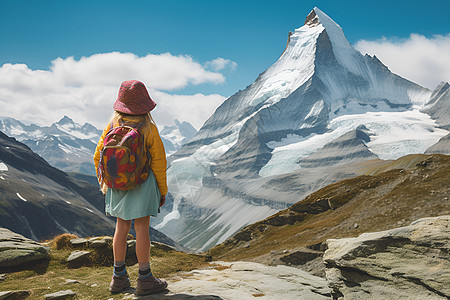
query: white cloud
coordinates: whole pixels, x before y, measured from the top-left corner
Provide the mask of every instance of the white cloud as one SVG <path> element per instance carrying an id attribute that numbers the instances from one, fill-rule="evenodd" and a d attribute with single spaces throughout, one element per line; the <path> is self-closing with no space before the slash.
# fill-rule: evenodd
<path id="1" fill-rule="evenodd" d="M 155 98 L 159 99 L 158 106 L 158 110 L 155 109 L 155 113 L 151 112 L 157 124 L 163 124 L 165 120 L 174 118 L 183 121 L 187 120 L 186 115 L 189 115 L 191 124 L 199 130 L 202 125 L 208 119 L 215 110 L 225 99 L 225 97 L 217 94 L 207 95 L 199 93 L 192 95 L 177 95 L 160 92 L 155 92 L 154 94 Z"/>
<path id="2" fill-rule="evenodd" d="M 362 40 L 357 42 L 355 46 L 361 53 L 365 54 L 376 55 L 392 72 L 432 90 L 442 81 L 450 82 L 450 34 L 444 35 L 436 35 L 430 38 L 417 34 L 411 34 L 408 39 L 391 39 L 383 38 L 379 40 L 372 41 Z"/>
<path id="3" fill-rule="evenodd" d="M 138 79 L 145 83 L 151 95 L 158 104 L 154 111 L 155 119 L 159 120 L 161 125 L 171 124 L 174 118 L 190 122 L 198 128 L 225 98 L 217 94 L 209 95 L 198 94 L 194 95 L 171 95 L 177 90 L 192 85 L 207 83 L 215 84 L 225 82 L 225 76 L 219 72 L 208 70 L 209 66 L 203 65 L 195 61 L 189 56 L 175 56 L 168 53 L 156 55 L 152 54 L 140 57 L 130 53 L 111 52 L 89 56 L 76 60 L 72 57 L 64 58 L 58 58 L 53 61 L 49 70 L 31 70 L 26 64 L 4 64 L 0 69 L 0 115 L 14 118 L 43 125 L 48 125 L 65 115 L 69 116 L 79 123 L 89 122 L 101 128 L 112 113 L 112 106 L 117 94 L 121 82 L 125 80 Z M 225 59 L 228 64 L 233 63 Z"/>
<path id="4" fill-rule="evenodd" d="M 211 61 L 206 62 L 205 66 L 215 71 L 219 71 L 223 70 L 228 67 L 231 71 L 234 71 L 237 67 L 237 63 L 233 61 L 219 57 Z"/>

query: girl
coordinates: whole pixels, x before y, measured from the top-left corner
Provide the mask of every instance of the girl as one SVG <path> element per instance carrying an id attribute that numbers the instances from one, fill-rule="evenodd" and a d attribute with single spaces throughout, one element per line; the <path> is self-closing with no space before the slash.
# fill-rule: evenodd
<path id="1" fill-rule="evenodd" d="M 144 143 L 149 155 L 150 166 L 149 175 L 145 182 L 130 190 L 123 190 L 108 188 L 104 182 L 100 182 L 102 192 L 106 194 L 105 199 L 106 203 L 105 208 L 106 213 L 117 218 L 113 242 L 114 270 L 109 290 L 116 293 L 131 286 L 125 266 L 125 259 L 127 247 L 127 237 L 131 226 L 131 222 L 134 218 L 134 226 L 136 234 L 136 254 L 139 265 L 139 277 L 137 281 L 136 294 L 145 295 L 159 292 L 167 288 L 167 282 L 153 276 L 149 265 L 150 251 L 150 244 L 149 229 L 150 215 L 156 217 L 160 206 L 164 205 L 167 192 L 166 171 L 166 157 L 164 148 L 156 126 L 151 116 L 150 112 L 156 105 L 149 95 L 143 83 L 135 80 L 122 82 L 119 92 L 118 97 L 113 106 L 115 111 L 110 123 L 106 126 L 95 150 L 94 160 L 98 178 L 98 166 L 100 158 L 100 152 L 103 148 L 103 141 L 111 126 L 115 127 L 121 124 L 135 124 L 144 122 L 139 131 L 144 138 Z"/>

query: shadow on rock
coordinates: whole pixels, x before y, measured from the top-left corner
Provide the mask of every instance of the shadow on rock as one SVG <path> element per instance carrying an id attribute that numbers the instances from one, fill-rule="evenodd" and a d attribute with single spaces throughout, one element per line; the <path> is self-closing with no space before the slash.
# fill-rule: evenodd
<path id="1" fill-rule="evenodd" d="M 29 263 L 16 266 L 5 267 L 1 266 L 0 269 L 0 273 L 12 273 L 27 270 L 33 271 L 38 274 L 40 275 L 45 274 L 48 268 L 50 261 L 50 259 L 44 259 L 39 261 L 31 262 Z"/>

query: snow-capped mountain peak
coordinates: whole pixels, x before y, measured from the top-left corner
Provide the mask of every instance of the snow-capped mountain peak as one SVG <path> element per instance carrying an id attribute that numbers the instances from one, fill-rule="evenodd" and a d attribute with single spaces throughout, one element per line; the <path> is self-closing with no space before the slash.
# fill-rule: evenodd
<path id="1" fill-rule="evenodd" d="M 71 118 L 66 115 L 64 115 L 64 117 L 55 124 L 57 124 L 61 125 L 62 127 L 62 125 L 75 124 L 75 123 Z"/>
<path id="2" fill-rule="evenodd" d="M 185 121 L 181 122 L 176 119 L 174 121 L 175 125 L 169 126 L 164 126 L 160 133 L 162 139 L 164 144 L 167 156 L 171 154 L 178 150 L 182 145 L 190 140 L 198 132 L 190 123 Z"/>
<path id="3" fill-rule="evenodd" d="M 341 27 L 318 8 L 314 8 L 308 16 L 303 26 L 290 33 L 285 50 L 274 64 L 265 71 L 250 85 L 224 101 L 191 140 L 169 158 L 168 181 L 169 189 L 174 198 L 173 208 L 158 226 L 164 231 L 198 249 L 204 249 L 232 234 L 235 227 L 247 225 L 250 217 L 259 218 L 277 208 L 280 202 L 290 202 L 288 194 L 283 201 L 278 193 L 270 196 L 271 182 L 283 186 L 278 190 L 288 190 L 298 185 L 303 194 L 309 192 L 323 184 L 321 177 L 327 177 L 328 173 L 317 177 L 316 167 L 348 161 L 362 160 L 378 157 L 382 159 L 394 159 L 410 153 L 422 153 L 448 132 L 444 129 L 439 128 L 434 119 L 419 110 L 430 100 L 431 91 L 392 73 L 378 58 L 358 53 L 347 40 Z M 301 173 L 311 168 L 311 181 L 302 175 L 291 185 L 285 179 L 297 172 Z M 371 133 L 370 139 L 357 139 L 362 124 Z M 188 239 L 194 231 L 201 236 L 195 242 Z M 447 124 L 447 116 L 439 114 L 442 124 Z M 446 98 L 447 92 L 443 90 L 435 95 Z M 441 103 L 440 97 L 433 102 Z M 354 151 L 348 156 L 348 149 Z"/>

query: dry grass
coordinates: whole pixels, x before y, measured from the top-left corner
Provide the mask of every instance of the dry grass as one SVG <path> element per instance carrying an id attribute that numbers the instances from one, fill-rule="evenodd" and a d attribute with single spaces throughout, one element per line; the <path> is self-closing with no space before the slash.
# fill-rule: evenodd
<path id="1" fill-rule="evenodd" d="M 53 247 L 59 250 L 62 249 L 70 249 L 71 247 L 70 240 L 73 239 L 78 238 L 78 236 L 71 234 L 65 233 L 57 236 L 50 242 Z"/>
<path id="2" fill-rule="evenodd" d="M 219 270 L 217 271 L 222 271 L 226 269 L 230 269 L 232 267 L 228 266 L 221 265 L 217 265 L 213 267 L 215 268 L 213 269 Z"/>
<path id="3" fill-rule="evenodd" d="M 66 264 L 66 259 L 70 254 L 72 250 L 67 248 L 58 249 L 57 242 L 53 240 L 49 242 L 51 258 L 49 262 L 38 265 L 31 270 L 25 270 L 7 274 L 6 280 L 0 283 L 0 291 L 17 290 L 28 290 L 32 293 L 30 299 L 42 299 L 45 294 L 53 293 L 58 291 L 70 289 L 78 294 L 78 299 L 123 299 L 123 294 L 113 295 L 109 293 L 108 289 L 112 273 L 112 266 L 103 266 L 83 267 L 76 269 L 69 269 Z M 156 247 L 152 247 L 151 260 L 152 271 L 154 275 L 162 278 L 167 277 L 179 271 L 189 271 L 209 265 L 206 256 L 195 255 L 177 251 L 165 251 Z M 133 286 L 135 286 L 136 280 L 138 276 L 138 265 L 126 266 Z M 77 280 L 79 283 L 64 284 L 67 279 Z M 58 241 L 66 238 L 57 237 Z"/>

